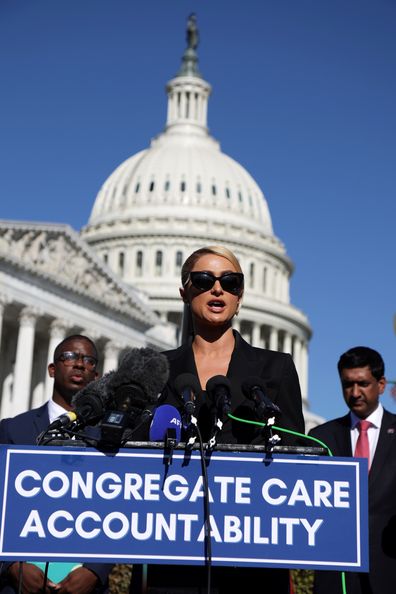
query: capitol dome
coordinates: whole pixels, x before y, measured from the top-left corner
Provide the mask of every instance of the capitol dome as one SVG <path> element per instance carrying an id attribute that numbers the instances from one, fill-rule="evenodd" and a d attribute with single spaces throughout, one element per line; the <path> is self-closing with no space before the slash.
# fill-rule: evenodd
<path id="1" fill-rule="evenodd" d="M 244 302 L 235 326 L 251 344 L 292 353 L 299 374 L 303 397 L 307 397 L 308 344 L 311 333 L 309 323 L 304 313 L 290 304 L 289 282 L 293 267 L 282 242 L 274 235 L 269 208 L 263 193 L 253 178 L 241 165 L 221 151 L 219 143 L 210 135 L 207 125 L 207 108 L 211 87 L 199 73 L 195 39 L 188 35 L 188 46 L 183 56 L 180 71 L 167 85 L 168 101 L 167 121 L 164 131 L 151 141 L 150 147 L 132 156 L 119 166 L 104 183 L 97 196 L 88 224 L 82 231 L 83 237 L 114 272 L 126 282 L 146 293 L 153 308 L 164 322 L 174 323 L 176 331 L 181 326 L 182 305 L 178 292 L 181 264 L 192 251 L 206 245 L 224 244 L 237 254 L 246 276 Z"/>

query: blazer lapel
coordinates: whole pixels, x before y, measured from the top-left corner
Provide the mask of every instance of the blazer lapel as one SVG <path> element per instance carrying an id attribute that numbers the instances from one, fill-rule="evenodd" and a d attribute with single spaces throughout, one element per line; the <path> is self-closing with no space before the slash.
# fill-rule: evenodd
<path id="1" fill-rule="evenodd" d="M 32 440 L 34 444 L 38 436 L 49 427 L 48 403 L 46 403 L 37 409 L 34 417 L 32 420 Z"/>
<path id="2" fill-rule="evenodd" d="M 340 424 L 338 429 L 335 434 L 335 439 L 337 451 L 332 453 L 335 455 L 344 456 L 352 456 L 351 437 L 350 432 L 351 426 L 350 413 L 340 419 Z"/>

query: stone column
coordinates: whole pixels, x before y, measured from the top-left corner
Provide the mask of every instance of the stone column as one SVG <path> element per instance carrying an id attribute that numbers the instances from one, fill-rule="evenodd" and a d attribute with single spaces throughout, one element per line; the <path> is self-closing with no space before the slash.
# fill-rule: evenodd
<path id="1" fill-rule="evenodd" d="M 270 330 L 270 337 L 269 346 L 270 350 L 278 351 L 278 332 L 277 328 L 273 327 L 271 327 Z"/>
<path id="2" fill-rule="evenodd" d="M 21 312 L 19 319 L 20 322 L 18 336 L 16 354 L 16 360 L 14 370 L 13 395 L 12 398 L 12 408 L 13 416 L 26 411 L 29 407 L 30 392 L 31 386 L 31 375 L 32 371 L 35 328 L 38 313 L 26 307 Z"/>
<path id="3" fill-rule="evenodd" d="M 238 318 L 234 317 L 232 321 L 232 325 L 233 329 L 234 329 L 238 332 L 240 332 L 240 320 Z"/>
<path id="4" fill-rule="evenodd" d="M 47 361 L 47 365 L 53 361 L 53 357 L 54 351 L 57 345 L 64 339 L 66 335 L 67 325 L 65 321 L 57 319 L 54 319 L 50 326 L 49 342 L 48 347 Z M 44 398 L 44 402 L 51 398 L 52 394 L 53 386 L 53 378 L 50 378 L 46 370 L 45 381 Z"/>
<path id="5" fill-rule="evenodd" d="M 3 326 L 3 319 L 5 307 L 8 302 L 8 301 L 4 296 L 0 295 L 0 351 L 1 349 L 2 330 Z"/>
<path id="6" fill-rule="evenodd" d="M 120 347 L 111 342 L 107 342 L 104 349 L 104 357 L 103 370 L 103 374 L 118 368 L 118 358 L 120 350 Z"/>
<path id="7" fill-rule="evenodd" d="M 302 342 L 301 353 L 301 380 L 300 378 L 303 403 L 308 408 L 308 350 L 306 342 Z"/>
<path id="8" fill-rule="evenodd" d="M 292 352 L 292 337 L 290 333 L 286 331 L 285 334 L 284 339 L 283 352 L 291 354 Z"/>
<path id="9" fill-rule="evenodd" d="M 301 385 L 302 379 L 301 358 L 301 340 L 297 337 L 296 336 L 294 343 L 294 352 L 293 357 L 296 368 L 299 377 L 300 383 L 300 387 Z"/>
<path id="10" fill-rule="evenodd" d="M 257 323 L 253 323 L 252 336 L 252 346 L 257 347 L 261 347 L 261 329 L 259 324 Z"/>

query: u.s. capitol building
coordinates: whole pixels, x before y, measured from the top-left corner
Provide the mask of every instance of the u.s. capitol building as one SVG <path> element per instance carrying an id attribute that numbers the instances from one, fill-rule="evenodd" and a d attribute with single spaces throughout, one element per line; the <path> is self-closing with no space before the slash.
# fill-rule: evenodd
<path id="1" fill-rule="evenodd" d="M 293 265 L 282 242 L 274 235 L 269 208 L 263 193 L 251 175 L 237 162 L 221 151 L 219 143 L 210 135 L 207 125 L 208 101 L 212 86 L 200 74 L 197 55 L 197 37 L 194 18 L 190 18 L 187 45 L 178 74 L 167 83 L 168 106 L 165 130 L 151 142 L 150 147 L 133 155 L 118 167 L 104 183 L 97 196 L 88 223 L 79 234 L 66 225 L 0 221 L 0 319 L 2 323 L 0 359 L 1 417 L 10 416 L 44 402 L 52 389 L 46 377 L 46 365 L 57 342 L 69 333 L 84 332 L 96 341 L 103 356 L 103 371 L 114 368 L 123 349 L 133 346 L 148 346 L 161 349 L 174 347 L 181 338 L 182 304 L 178 291 L 181 264 L 192 251 L 205 245 L 222 244 L 236 252 L 245 273 L 245 293 L 242 308 L 233 326 L 253 345 L 291 353 L 299 375 L 308 427 L 317 422 L 308 409 L 308 347 L 311 331 L 306 315 L 290 303 L 289 286 Z"/>

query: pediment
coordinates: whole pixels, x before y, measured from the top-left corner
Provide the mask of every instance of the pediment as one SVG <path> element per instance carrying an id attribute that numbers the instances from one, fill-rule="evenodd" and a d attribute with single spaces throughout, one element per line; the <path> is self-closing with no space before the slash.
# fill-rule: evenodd
<path id="1" fill-rule="evenodd" d="M 93 251 L 69 225 L 0 221 L 0 260 L 7 262 L 17 269 L 23 270 L 39 277 L 113 310 L 150 325 L 157 323 L 157 318 L 148 305 L 139 295 L 137 291 L 123 284 L 99 259 Z"/>

